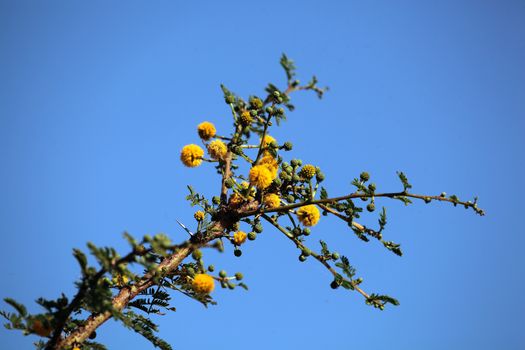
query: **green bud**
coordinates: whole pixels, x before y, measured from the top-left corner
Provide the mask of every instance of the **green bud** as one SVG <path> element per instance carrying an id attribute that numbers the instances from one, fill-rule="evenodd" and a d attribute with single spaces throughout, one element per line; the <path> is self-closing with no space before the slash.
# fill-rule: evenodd
<path id="1" fill-rule="evenodd" d="M 218 205 L 220 204 L 220 197 L 218 196 L 213 196 L 212 200 L 213 204 Z"/>
<path id="2" fill-rule="evenodd" d="M 228 95 L 225 97 L 225 101 L 227 104 L 231 104 L 235 102 L 235 99 L 234 95 Z"/>
<path id="3" fill-rule="evenodd" d="M 250 98 L 249 102 L 252 107 L 253 108 L 258 109 L 262 108 L 263 104 L 262 100 L 260 98 L 253 96 L 255 97 Z"/>
<path id="4" fill-rule="evenodd" d="M 368 181 L 370 178 L 370 176 L 368 172 L 362 172 L 360 175 L 360 179 L 364 182 Z"/>
<path id="5" fill-rule="evenodd" d="M 443 192 L 439 195 L 444 198 L 444 196 L 445 198 L 447 194 L 446 193 L 446 192 Z"/>
<path id="6" fill-rule="evenodd" d="M 294 145 L 290 142 L 288 141 L 286 142 L 285 142 L 283 146 L 284 150 L 288 151 L 292 150 L 293 146 Z"/>
<path id="7" fill-rule="evenodd" d="M 97 337 L 97 333 L 94 331 L 89 335 L 89 339 L 95 339 Z"/>
<path id="8" fill-rule="evenodd" d="M 373 183 L 372 183 L 368 185 L 369 190 L 372 192 L 374 192 L 376 189 L 376 185 Z"/>
<path id="9" fill-rule="evenodd" d="M 209 273 L 210 272 L 214 272 L 215 268 L 214 265 L 209 265 L 208 268 Z"/>
<path id="10" fill-rule="evenodd" d="M 253 230 L 256 232 L 254 233 L 259 233 L 263 232 L 263 228 L 262 224 L 259 223 L 257 224 L 253 227 Z"/>
<path id="11" fill-rule="evenodd" d="M 295 198 L 294 196 L 290 194 L 290 195 L 287 196 L 286 199 L 288 203 L 292 203 L 295 202 Z"/>
<path id="12" fill-rule="evenodd" d="M 295 236 L 299 236 L 301 233 L 301 229 L 299 227 L 295 227 L 292 232 Z"/>
<path id="13" fill-rule="evenodd" d="M 221 270 L 219 273 L 219 276 L 222 278 L 226 278 L 227 276 L 227 272 L 225 270 Z"/>
<path id="14" fill-rule="evenodd" d="M 280 95 L 279 91 L 274 91 L 273 94 L 274 97 L 279 97 Z"/>
<path id="15" fill-rule="evenodd" d="M 277 110 L 277 114 L 282 115 L 284 115 L 285 112 L 283 108 L 278 108 Z"/>
<path id="16" fill-rule="evenodd" d="M 300 181 L 301 179 L 301 177 L 299 175 L 295 174 L 292 176 L 292 180 L 296 182 Z"/>
<path id="17" fill-rule="evenodd" d="M 325 177 L 324 173 L 320 172 L 317 172 L 316 174 L 316 178 L 317 182 L 321 182 L 324 181 Z"/>
<path id="18" fill-rule="evenodd" d="M 296 167 L 299 166 L 299 160 L 297 159 L 292 159 L 290 163 L 292 167 Z"/>
<path id="19" fill-rule="evenodd" d="M 431 198 L 427 197 L 424 198 L 425 203 L 430 203 L 431 202 Z"/>
<path id="20" fill-rule="evenodd" d="M 338 253 L 337 252 L 333 252 L 331 256 L 333 260 L 338 260 L 340 257 Z"/>
<path id="21" fill-rule="evenodd" d="M 256 233 L 252 231 L 253 232 L 249 232 L 247 236 L 248 239 L 252 241 L 256 239 L 257 235 Z"/>
<path id="22" fill-rule="evenodd" d="M 276 141 L 272 141 L 269 145 L 270 149 L 271 148 L 277 149 L 279 146 L 277 142 Z"/>
<path id="23" fill-rule="evenodd" d="M 251 116 L 253 117 L 257 116 L 257 111 L 255 110 L 251 110 L 250 113 Z"/>
<path id="24" fill-rule="evenodd" d="M 337 280 L 336 282 L 335 280 L 331 282 L 330 287 L 333 289 L 337 289 L 339 287 L 339 283 L 338 285 Z"/>
<path id="25" fill-rule="evenodd" d="M 305 228 L 303 229 L 303 233 L 306 237 L 307 236 L 311 234 L 311 229 L 309 228 Z"/>
<path id="26" fill-rule="evenodd" d="M 235 288 L 235 284 L 231 282 L 229 282 L 228 281 L 227 286 L 230 290 L 233 290 Z"/>
<path id="27" fill-rule="evenodd" d="M 227 188 L 231 188 L 235 185 L 235 181 L 231 178 L 228 178 L 225 183 L 225 184 Z"/>
<path id="28" fill-rule="evenodd" d="M 240 257 L 242 255 L 242 251 L 240 249 L 236 249 L 235 251 L 234 249 L 234 254 L 236 257 Z"/>
<path id="29" fill-rule="evenodd" d="M 192 253 L 192 257 L 196 260 L 198 260 L 202 258 L 202 253 L 201 251 L 197 249 L 198 250 L 193 251 Z"/>
<path id="30" fill-rule="evenodd" d="M 274 109 L 272 107 L 268 106 L 265 110 L 267 114 L 272 115 L 274 111 Z"/>
<path id="31" fill-rule="evenodd" d="M 277 99 L 278 103 L 283 103 L 283 101 L 284 101 L 282 97 L 279 96 Z"/>
<path id="32" fill-rule="evenodd" d="M 238 271 L 235 275 L 236 280 L 240 280 L 239 281 L 243 279 L 243 274 L 239 272 Z"/>
<path id="33" fill-rule="evenodd" d="M 275 179 L 273 180 L 275 181 L 273 181 L 276 186 L 280 187 L 282 184 L 282 183 L 281 179 L 277 178 Z"/>
<path id="34" fill-rule="evenodd" d="M 306 256 L 306 257 L 310 256 L 310 251 L 308 250 L 302 250 L 302 255 Z"/>
<path id="35" fill-rule="evenodd" d="M 375 206 L 374 203 L 369 203 L 366 208 L 368 208 L 366 209 L 370 212 L 373 212 L 375 210 Z"/>
<path id="36" fill-rule="evenodd" d="M 302 262 L 306 261 L 307 257 L 305 255 L 301 254 L 299 257 L 299 261 Z"/>
<path id="37" fill-rule="evenodd" d="M 187 271 L 190 276 L 193 276 L 195 274 L 195 270 L 191 267 L 189 267 L 188 266 Z"/>

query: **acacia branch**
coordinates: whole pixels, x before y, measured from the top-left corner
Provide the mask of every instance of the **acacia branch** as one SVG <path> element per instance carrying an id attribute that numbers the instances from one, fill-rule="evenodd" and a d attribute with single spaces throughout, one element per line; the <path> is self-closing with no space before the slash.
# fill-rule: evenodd
<path id="1" fill-rule="evenodd" d="M 334 277 L 341 275 L 324 259 L 324 258 L 307 247 L 300 241 L 291 233 L 287 230 L 281 226 L 266 214 L 262 214 L 262 217 L 276 228 L 292 241 L 294 242 L 297 247 L 303 251 L 307 252 L 324 266 L 327 270 L 331 272 Z M 355 290 L 368 300 L 370 297 L 370 295 L 360 288 L 355 281 L 347 279 L 341 276 L 342 279 L 350 283 Z M 381 305 L 381 303 L 376 301 L 376 303 L 380 303 L 377 305 Z"/>
<path id="2" fill-rule="evenodd" d="M 323 199 L 313 200 L 291 204 L 274 208 L 262 209 L 247 211 L 241 214 L 241 217 L 245 217 L 258 214 L 277 212 L 284 212 L 308 205 L 313 204 L 330 204 L 345 200 L 357 198 L 385 197 L 394 199 L 404 197 L 419 199 L 424 201 L 435 200 L 445 202 L 449 202 L 455 205 L 462 205 L 468 208 L 473 208 L 478 214 L 482 216 L 485 214 L 483 210 L 477 207 L 476 203 L 462 201 L 441 196 L 431 196 L 408 193 L 403 191 L 404 192 L 376 193 L 371 194 L 355 192 L 351 194 L 342 196 Z"/>

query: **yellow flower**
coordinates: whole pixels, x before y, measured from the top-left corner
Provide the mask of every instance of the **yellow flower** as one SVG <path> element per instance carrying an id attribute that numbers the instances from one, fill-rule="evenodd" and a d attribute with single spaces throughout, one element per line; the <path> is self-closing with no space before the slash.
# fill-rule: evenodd
<path id="1" fill-rule="evenodd" d="M 188 145 L 184 146 L 181 152 L 180 158 L 183 164 L 188 167 L 194 167 L 199 166 L 202 162 L 202 160 L 204 153 L 203 149 L 197 145 L 193 144 Z"/>
<path id="2" fill-rule="evenodd" d="M 202 221 L 204 219 L 205 215 L 205 213 L 204 212 L 199 210 L 194 213 L 194 218 L 198 221 Z"/>
<path id="3" fill-rule="evenodd" d="M 280 206 L 280 198 L 277 194 L 271 193 L 264 196 L 264 204 L 265 204 L 267 208 L 275 208 Z"/>
<path id="4" fill-rule="evenodd" d="M 73 350 L 82 350 L 77 346 L 72 349 Z"/>
<path id="5" fill-rule="evenodd" d="M 215 125 L 211 123 L 206 121 L 200 124 L 199 124 L 197 128 L 199 136 L 204 140 L 208 140 L 212 138 L 216 135 L 216 130 Z"/>
<path id="6" fill-rule="evenodd" d="M 47 321 L 45 325 L 41 320 L 37 319 L 33 322 L 32 328 L 33 332 L 39 335 L 39 336 L 46 337 L 50 335 L 52 330 L 52 328 L 47 323 Z"/>
<path id="7" fill-rule="evenodd" d="M 313 226 L 317 224 L 320 218 L 320 213 L 318 209 L 315 205 L 307 205 L 298 209 L 296 213 L 299 220 L 304 226 Z"/>
<path id="8" fill-rule="evenodd" d="M 196 274 L 193 279 L 192 286 L 195 292 L 198 293 L 207 294 L 211 293 L 214 289 L 214 279 L 210 275 L 204 274 Z"/>
<path id="9" fill-rule="evenodd" d="M 278 163 L 276 159 L 272 156 L 268 154 L 267 154 L 259 160 L 258 164 L 260 165 L 264 165 L 265 166 L 271 171 L 274 178 L 277 176 L 278 168 Z"/>
<path id="10" fill-rule="evenodd" d="M 316 173 L 316 169 L 313 165 L 309 164 L 308 164 L 304 166 L 303 167 L 299 173 L 300 176 L 306 179 L 311 179 Z"/>
<path id="11" fill-rule="evenodd" d="M 245 125 L 250 125 L 253 120 L 252 116 L 251 116 L 250 112 L 245 110 L 245 111 L 241 113 L 241 117 L 240 118 L 241 122 Z"/>
<path id="12" fill-rule="evenodd" d="M 235 208 L 240 206 L 244 200 L 244 199 L 241 195 L 237 193 L 233 193 L 230 197 L 230 199 L 229 201 L 231 206 Z"/>
<path id="13" fill-rule="evenodd" d="M 227 151 L 227 147 L 225 143 L 220 140 L 215 140 L 211 142 L 207 145 L 208 152 L 213 159 L 220 160 L 224 159 L 226 155 Z"/>
<path id="14" fill-rule="evenodd" d="M 243 244 L 246 241 L 247 235 L 245 232 L 241 231 L 238 231 L 234 233 L 233 238 L 234 243 L 239 246 Z"/>
<path id="15" fill-rule="evenodd" d="M 276 139 L 269 135 L 265 135 L 263 139 L 262 140 L 262 147 L 267 148 L 273 142 L 277 142 Z"/>
<path id="16" fill-rule="evenodd" d="M 274 174 L 268 168 L 266 165 L 257 165 L 252 167 L 249 173 L 249 180 L 251 184 L 255 186 L 259 189 L 264 189 L 270 186 L 276 175 L 276 173 Z"/>

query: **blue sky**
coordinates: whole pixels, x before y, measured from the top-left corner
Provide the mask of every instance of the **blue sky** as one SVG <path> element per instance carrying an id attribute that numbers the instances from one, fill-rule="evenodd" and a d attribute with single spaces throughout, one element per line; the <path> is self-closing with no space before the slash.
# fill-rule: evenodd
<path id="1" fill-rule="evenodd" d="M 286 239 L 268 227 L 258 240 L 248 243 L 242 256 L 207 254 L 206 261 L 228 271 L 242 271 L 251 291 L 215 291 L 218 306 L 207 308 L 174 294 L 175 312 L 159 319 L 161 335 L 176 348 L 283 349 L 348 348 L 387 349 L 520 349 L 524 343 L 525 308 L 519 299 L 525 289 L 524 232 L 521 224 L 525 149 L 525 3 L 521 1 L 270 1 L 258 2 L 224 1 L 89 1 L 0 1 L 0 231 L 4 246 L 0 259 L 3 273 L 0 297 L 12 296 L 38 310 L 33 301 L 38 297 L 56 297 L 62 291 L 72 295 L 78 270 L 70 251 L 88 242 L 125 248 L 121 235 L 125 229 L 137 236 L 165 231 L 176 241 L 186 238 L 174 221 L 192 222 L 193 209 L 184 201 L 187 183 L 210 196 L 218 193 L 218 180 L 211 167 L 183 168 L 178 159 L 181 146 L 199 141 L 194 128 L 204 119 L 214 122 L 222 134 L 230 132 L 230 115 L 219 88 L 221 82 L 240 95 L 261 94 L 267 82 L 285 84 L 278 60 L 283 51 L 296 61 L 303 82 L 315 73 L 331 90 L 321 102 L 311 93 L 293 95 L 297 108 L 273 135 L 280 141 L 294 142 L 292 155 L 321 167 L 327 176 L 326 185 L 332 195 L 351 192 L 350 180 L 366 169 L 380 190 L 398 190 L 397 170 L 406 172 L 417 193 L 454 193 L 466 200 L 477 195 L 488 216 L 478 217 L 470 211 L 442 204 L 404 206 L 384 200 L 377 203 L 388 207 L 389 219 L 385 238 L 401 243 L 405 253 L 401 259 L 374 243 L 364 244 L 334 218 L 323 218 L 308 240 L 314 248 L 320 238 L 350 258 L 368 291 L 392 294 L 402 305 L 380 312 L 366 306 L 358 295 L 329 289 L 330 275 L 313 261 L 298 263 L 296 251 Z M 148 349 L 150 344 L 111 321 L 100 329 L 98 339 L 112 349 Z M 0 339 L 3 349 L 29 348 L 36 337 L 1 330 Z M 376 223 L 373 214 L 363 222 Z"/>

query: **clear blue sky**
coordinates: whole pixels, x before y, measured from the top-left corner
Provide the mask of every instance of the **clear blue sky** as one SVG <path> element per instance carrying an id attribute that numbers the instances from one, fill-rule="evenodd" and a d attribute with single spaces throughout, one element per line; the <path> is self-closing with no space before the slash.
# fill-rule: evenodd
<path id="1" fill-rule="evenodd" d="M 177 312 L 159 319 L 161 335 L 178 349 L 350 349 L 518 349 L 524 346 L 525 307 L 521 300 L 525 275 L 523 218 L 525 126 L 525 2 L 521 1 L 124 1 L 0 1 L 0 232 L 3 241 L 0 297 L 12 296 L 38 310 L 33 302 L 38 296 L 54 297 L 63 291 L 71 295 L 78 270 L 70 251 L 88 241 L 125 248 L 120 235 L 125 229 L 138 236 L 166 231 L 175 241 L 186 238 L 174 219 L 191 222 L 193 210 L 184 200 L 187 183 L 209 195 L 217 194 L 218 182 L 211 167 L 183 168 L 178 159 L 182 145 L 198 141 L 194 127 L 203 120 L 215 122 L 221 133 L 229 132 L 230 116 L 218 86 L 222 82 L 240 95 L 262 94 L 266 82 L 285 83 L 278 59 L 283 51 L 296 61 L 303 82 L 315 73 L 331 90 L 321 102 L 310 93 L 294 96 L 297 109 L 273 136 L 294 142 L 294 155 L 325 170 L 330 194 L 343 194 L 351 191 L 350 180 L 366 169 L 381 190 L 399 189 L 396 170 L 406 171 L 417 193 L 455 193 L 462 198 L 478 195 L 487 217 L 443 204 L 404 206 L 386 201 L 390 216 L 385 238 L 402 243 L 405 254 L 401 259 L 373 243 L 363 244 L 338 220 L 323 218 L 309 240 L 315 248 L 320 237 L 352 260 L 368 291 L 388 293 L 400 299 L 401 306 L 380 312 L 366 306 L 359 295 L 329 288 L 330 276 L 312 260 L 300 265 L 291 243 L 268 227 L 257 241 L 248 243 L 242 257 L 209 255 L 207 262 L 232 272 L 243 271 L 250 292 L 217 290 L 214 295 L 220 305 L 206 309 L 191 300 L 174 295 Z M 98 339 L 113 349 L 149 349 L 149 343 L 111 321 L 100 329 Z M 29 349 L 36 338 L 1 329 L 0 340 L 3 349 Z M 364 223 L 375 223 L 372 215 Z"/>

